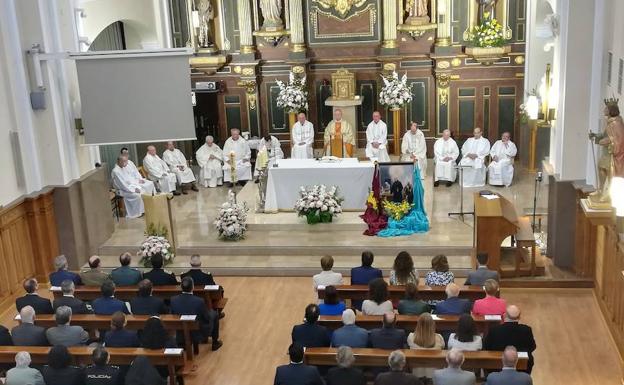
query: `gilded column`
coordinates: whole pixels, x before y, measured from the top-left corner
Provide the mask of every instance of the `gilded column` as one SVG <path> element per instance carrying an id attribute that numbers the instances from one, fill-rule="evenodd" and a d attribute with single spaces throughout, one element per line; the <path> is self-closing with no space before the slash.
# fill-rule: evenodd
<path id="1" fill-rule="evenodd" d="M 397 0 L 383 0 L 383 42 L 382 47 L 388 49 L 393 49 L 397 47 Z"/>
<path id="2" fill-rule="evenodd" d="M 451 45 L 451 32 L 450 17 L 451 7 L 450 0 L 439 0 L 437 6 L 437 29 L 436 46 L 441 46 L 445 47 Z"/>
<path id="3" fill-rule="evenodd" d="M 238 0 L 237 3 L 238 20 L 239 24 L 240 38 L 240 52 L 243 54 L 247 54 L 254 53 L 255 49 L 253 41 L 252 28 L 252 20 L 251 9 L 250 5 L 249 0 Z"/>
<path id="4" fill-rule="evenodd" d="M 304 52 L 306 48 L 305 45 L 303 25 L 302 4 L 302 0 L 289 0 L 290 35 L 291 45 L 291 51 L 296 52 Z"/>

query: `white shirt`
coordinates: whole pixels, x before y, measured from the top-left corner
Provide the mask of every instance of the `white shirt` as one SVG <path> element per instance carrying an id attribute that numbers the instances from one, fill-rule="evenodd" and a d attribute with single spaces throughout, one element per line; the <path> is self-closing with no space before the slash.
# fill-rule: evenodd
<path id="1" fill-rule="evenodd" d="M 313 281 L 314 289 L 316 290 L 318 286 L 328 286 L 332 285 L 333 286 L 342 285 L 343 281 L 343 278 L 341 273 L 334 272 L 330 270 L 331 271 L 323 271 L 313 276 Z"/>
<path id="2" fill-rule="evenodd" d="M 482 349 L 482 336 L 478 335 L 473 336 L 473 342 L 460 342 L 456 337 L 456 333 L 451 333 L 447 345 L 447 349 L 457 348 L 466 351 L 477 351 Z"/>
<path id="3" fill-rule="evenodd" d="M 391 301 L 387 299 L 384 303 L 378 304 L 372 300 L 364 300 L 362 306 L 362 313 L 366 315 L 383 315 L 387 313 L 393 313 L 393 306 Z"/>

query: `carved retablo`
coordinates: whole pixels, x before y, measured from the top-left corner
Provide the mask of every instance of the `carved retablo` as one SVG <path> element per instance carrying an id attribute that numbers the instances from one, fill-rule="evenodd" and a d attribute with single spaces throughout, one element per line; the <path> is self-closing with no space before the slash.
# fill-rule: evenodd
<path id="1" fill-rule="evenodd" d="M 344 18 L 350 11 L 354 7 L 359 7 L 366 3 L 366 0 L 315 0 L 313 1 L 323 8 L 328 9 L 332 9 L 337 12 L 340 16 Z"/>

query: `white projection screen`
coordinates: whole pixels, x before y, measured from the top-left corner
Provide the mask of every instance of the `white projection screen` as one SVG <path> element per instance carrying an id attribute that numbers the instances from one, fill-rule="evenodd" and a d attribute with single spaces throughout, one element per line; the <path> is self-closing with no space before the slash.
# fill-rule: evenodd
<path id="1" fill-rule="evenodd" d="M 106 51 L 69 55 L 76 63 L 81 101 L 82 120 L 85 136 L 85 144 L 90 145 L 148 142 L 160 142 L 170 140 L 196 140 L 191 95 L 191 86 L 189 60 L 190 52 L 185 49 L 175 49 L 149 52 L 143 51 Z"/>

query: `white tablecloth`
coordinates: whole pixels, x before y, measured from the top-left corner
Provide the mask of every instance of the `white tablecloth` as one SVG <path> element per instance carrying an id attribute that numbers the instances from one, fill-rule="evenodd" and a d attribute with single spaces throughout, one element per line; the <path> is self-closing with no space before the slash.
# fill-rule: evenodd
<path id="1" fill-rule="evenodd" d="M 347 158 L 337 162 L 330 163 L 317 161 L 313 159 L 282 159 L 277 162 L 278 167 L 269 168 L 266 194 L 265 211 L 269 212 L 281 210 L 293 210 L 295 202 L 299 197 L 299 190 L 301 186 L 308 186 L 322 184 L 329 186 L 337 186 L 340 194 L 344 199 L 342 204 L 343 210 L 365 210 L 366 202 L 374 171 L 374 164 L 369 162 L 360 163 L 354 158 Z"/>

